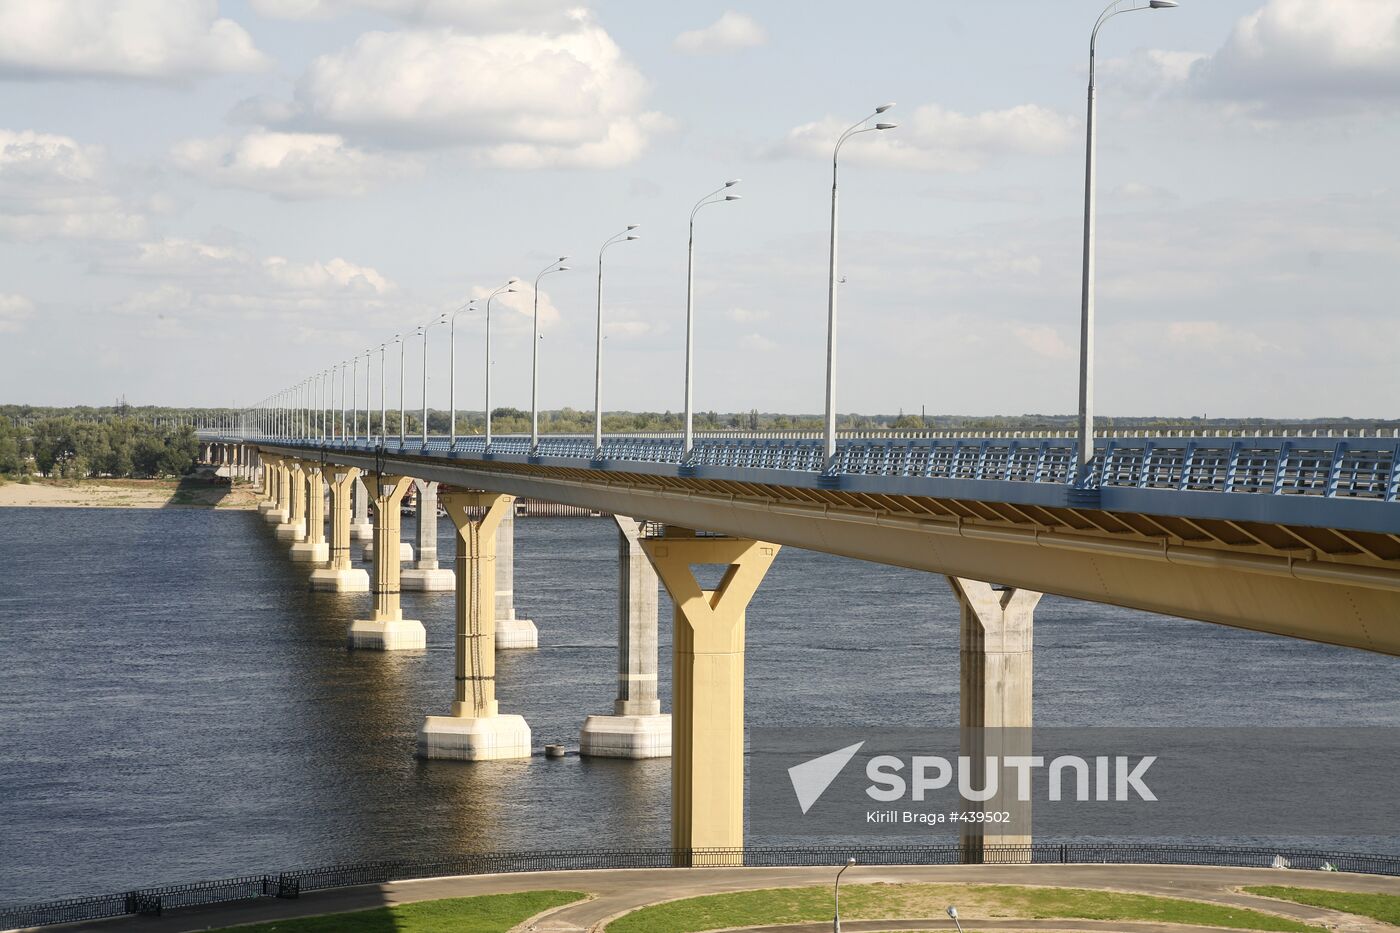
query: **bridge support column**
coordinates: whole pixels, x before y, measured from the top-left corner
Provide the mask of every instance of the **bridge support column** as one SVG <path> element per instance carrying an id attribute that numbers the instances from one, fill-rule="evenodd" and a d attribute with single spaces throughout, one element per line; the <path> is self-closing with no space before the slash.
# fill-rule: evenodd
<path id="1" fill-rule="evenodd" d="M 425 648 L 425 629 L 420 621 L 403 619 L 400 600 L 400 562 L 391 556 L 397 553 L 400 534 L 400 508 L 402 500 L 412 480 L 408 477 L 370 473 L 365 475 L 375 498 L 375 542 L 377 546 L 372 589 L 375 603 L 373 617 L 368 620 L 355 620 L 348 633 L 349 647 L 384 650 L 412 650 Z"/>
<path id="2" fill-rule="evenodd" d="M 329 560 L 329 547 L 325 535 L 325 490 L 322 463 L 307 461 L 302 463 L 305 480 L 305 518 L 306 534 L 304 540 L 292 544 L 291 557 L 293 561 L 323 564 Z"/>
<path id="3" fill-rule="evenodd" d="M 353 567 L 350 549 L 350 526 L 352 514 L 351 490 L 360 476 L 359 468 L 327 465 L 324 470 L 330 493 L 331 530 L 328 567 L 315 569 L 311 576 L 311 589 L 321 591 L 348 592 L 368 592 L 370 588 L 369 576 L 365 570 Z"/>
<path id="4" fill-rule="evenodd" d="M 496 641 L 498 649 L 533 649 L 538 647 L 538 630 L 532 620 L 517 619 L 513 599 L 513 566 L 515 514 L 513 499 L 511 508 L 501 517 L 497 535 L 496 547 L 497 559 L 495 606 L 496 614 Z"/>
<path id="5" fill-rule="evenodd" d="M 275 535 L 280 540 L 302 541 L 306 535 L 306 489 L 305 474 L 301 462 L 293 459 L 285 462 L 288 476 L 288 517 L 284 522 L 276 526 Z"/>
<path id="6" fill-rule="evenodd" d="M 960 697 L 961 754 L 973 764 L 970 787 L 985 788 L 985 759 L 993 756 L 999 765 L 1009 756 L 1030 756 L 1033 718 L 1033 615 L 1042 593 L 1016 588 L 994 589 L 989 583 L 950 576 L 949 582 L 960 604 Z M 982 863 L 987 848 L 1031 845 L 1031 802 L 1017 800 L 1015 782 L 1004 767 L 999 768 L 996 795 L 980 804 L 985 812 L 1011 812 L 1011 824 L 963 823 L 962 840 L 965 862 Z M 1028 847 L 1024 852 L 999 852 L 996 861 L 1031 861 Z"/>
<path id="7" fill-rule="evenodd" d="M 416 560 L 413 567 L 404 569 L 401 574 L 401 584 L 404 590 L 451 591 L 456 587 L 452 569 L 440 568 L 437 555 L 438 483 L 419 480 L 414 480 L 417 491 Z"/>
<path id="8" fill-rule="evenodd" d="M 674 603 L 673 686 L 672 845 L 679 866 L 689 865 L 693 851 L 709 849 L 733 850 L 733 864 L 742 865 L 743 829 L 743 775 L 745 610 L 779 550 L 779 545 L 753 540 L 718 537 L 696 537 L 693 531 L 668 527 L 664 537 L 642 539 L 641 545 Z M 715 590 L 703 590 L 691 568 L 698 564 L 727 565 L 727 569 Z"/>
<path id="9" fill-rule="evenodd" d="M 585 756 L 631 758 L 669 757 L 671 753 L 672 716 L 661 713 L 657 689 L 658 577 L 640 543 L 640 525 L 635 519 L 614 515 L 618 528 L 619 562 L 618 620 L 618 690 L 612 715 L 588 715 L 581 731 L 580 754 Z"/>
<path id="10" fill-rule="evenodd" d="M 278 525 L 286 522 L 290 514 L 290 483 L 285 459 L 273 458 L 270 462 L 270 481 L 271 505 L 262 515 L 267 524 Z"/>
<path id="11" fill-rule="evenodd" d="M 369 517 L 368 510 L 369 494 L 362 476 L 353 483 L 352 497 L 353 505 L 353 516 L 350 528 L 351 539 L 355 541 L 372 541 L 374 526 Z"/>
<path id="12" fill-rule="evenodd" d="M 479 492 L 450 491 L 440 497 L 457 531 L 456 584 L 456 690 L 451 716 L 426 716 L 418 736 L 417 754 L 421 757 L 472 761 L 529 757 L 531 753 L 531 731 L 521 715 L 500 714 L 495 693 L 496 614 L 497 528 L 513 508 L 513 496 Z M 479 518 L 472 518 L 476 511 L 483 511 Z"/>
<path id="13" fill-rule="evenodd" d="M 265 516 L 267 512 L 275 507 L 275 474 L 271 461 L 263 461 L 261 475 L 261 493 L 259 502 L 257 507 L 260 514 Z"/>

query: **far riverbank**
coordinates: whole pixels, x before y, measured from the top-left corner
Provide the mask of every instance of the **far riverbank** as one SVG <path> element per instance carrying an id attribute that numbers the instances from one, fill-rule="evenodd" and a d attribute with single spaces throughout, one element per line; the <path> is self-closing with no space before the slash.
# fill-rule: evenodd
<path id="1" fill-rule="evenodd" d="M 181 479 L 96 479 L 77 481 L 32 479 L 29 483 L 11 481 L 0 483 L 0 507 L 87 508 L 125 508 L 148 509 L 185 508 L 251 509 L 256 507 L 257 494 L 254 488 L 243 483 L 234 487 L 213 482 L 212 472 L 203 471 Z"/>

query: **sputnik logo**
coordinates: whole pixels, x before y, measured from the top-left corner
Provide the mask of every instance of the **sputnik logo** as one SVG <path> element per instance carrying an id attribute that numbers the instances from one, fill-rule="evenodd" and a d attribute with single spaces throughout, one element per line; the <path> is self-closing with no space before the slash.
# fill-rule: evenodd
<path id="1" fill-rule="evenodd" d="M 863 741 L 795 765 L 787 770 L 803 814 L 809 811 L 863 745 Z"/>

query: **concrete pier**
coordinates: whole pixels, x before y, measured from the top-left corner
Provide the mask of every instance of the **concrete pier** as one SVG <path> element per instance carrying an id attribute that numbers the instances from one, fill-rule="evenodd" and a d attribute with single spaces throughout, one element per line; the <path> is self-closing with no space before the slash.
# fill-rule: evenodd
<path id="1" fill-rule="evenodd" d="M 538 647 L 538 631 L 533 621 L 517 618 L 513 600 L 514 508 L 513 504 L 511 509 L 501 517 L 496 541 L 496 595 L 495 599 L 497 648 L 502 650 L 515 649 L 533 649 Z"/>
<path id="2" fill-rule="evenodd" d="M 734 864 L 742 864 L 743 831 L 745 610 L 780 549 L 778 545 L 752 540 L 721 537 L 696 537 L 693 531 L 668 526 L 663 537 L 641 539 L 641 545 L 674 603 L 672 818 L 672 845 L 679 866 L 689 865 L 693 849 L 732 849 Z M 690 568 L 698 564 L 717 564 L 729 567 L 715 591 L 703 590 Z"/>
<path id="3" fill-rule="evenodd" d="M 271 476 L 270 480 L 271 498 L 271 507 L 262 513 L 264 520 L 270 524 L 277 525 L 287 522 L 290 512 L 290 479 L 287 466 L 287 461 L 281 458 L 274 458 L 271 462 Z"/>
<path id="4" fill-rule="evenodd" d="M 352 515 L 351 490 L 361 474 L 356 467 L 326 466 L 325 475 L 330 491 L 330 519 L 329 562 L 327 567 L 314 570 L 311 576 L 311 589 L 321 591 L 346 592 L 369 592 L 370 580 L 366 570 L 353 567 L 350 548 L 350 524 Z"/>
<path id="5" fill-rule="evenodd" d="M 450 716 L 427 716 L 418 734 L 417 753 L 422 758 L 473 761 L 529 757 L 531 753 L 531 731 L 522 716 L 500 713 L 495 693 L 495 609 L 498 527 L 503 517 L 513 509 L 513 497 L 499 494 L 453 491 L 442 493 L 441 500 L 457 531 L 456 585 L 455 696 Z M 474 510 L 485 510 L 479 519 L 472 519 Z"/>
<path id="6" fill-rule="evenodd" d="M 354 621 L 347 636 L 350 648 L 389 650 L 422 650 L 426 643 L 425 631 L 421 621 L 402 619 L 400 596 L 400 561 L 380 557 L 375 560 L 372 591 L 374 595 L 374 613 L 371 619 Z M 375 498 L 375 538 L 379 555 L 397 553 L 400 531 L 400 505 L 411 481 L 408 477 L 370 473 L 367 478 Z"/>
<path id="7" fill-rule="evenodd" d="M 960 603 L 960 696 L 961 756 L 969 758 L 973 766 L 970 787 L 985 787 L 985 758 L 1032 755 L 1030 728 L 1033 724 L 1033 612 L 1043 594 L 1025 589 L 993 588 L 989 583 L 957 577 L 947 578 Z M 1017 800 L 1014 782 L 1001 779 L 995 796 L 979 804 L 985 812 L 1011 812 L 1011 823 L 963 823 L 962 842 L 967 848 L 966 860 L 980 863 L 984 846 L 1029 846 L 1032 840 L 1030 830 L 1031 802 Z M 1016 860 L 1013 853 L 998 852 L 997 861 Z M 1031 860 L 1027 849 L 1024 861 Z"/>
<path id="8" fill-rule="evenodd" d="M 305 538 L 291 545 L 290 556 L 293 561 L 323 564 L 329 560 L 329 545 L 325 536 L 325 490 L 321 463 L 307 461 L 302 463 L 306 487 L 305 498 Z"/>
<path id="9" fill-rule="evenodd" d="M 406 590 L 435 591 L 451 591 L 455 589 L 455 578 L 453 570 L 439 567 L 437 552 L 438 548 L 438 483 L 415 479 L 414 484 L 417 489 L 415 559 L 413 566 L 401 570 L 401 587 Z"/>
<path id="10" fill-rule="evenodd" d="M 352 541 L 372 541 L 374 526 L 369 517 L 368 509 L 369 494 L 362 477 L 355 481 L 352 492 L 353 508 L 353 516 L 350 528 L 350 536 Z"/>
<path id="11" fill-rule="evenodd" d="M 622 516 L 614 516 L 618 529 L 619 573 L 618 604 L 618 689 L 612 715 L 588 715 L 580 734 L 580 754 L 585 756 L 630 758 L 634 759 L 671 756 L 671 715 L 661 713 L 657 689 L 658 577 L 640 543 L 638 521 Z"/>
<path id="12" fill-rule="evenodd" d="M 306 536 L 306 487 L 304 473 L 300 461 L 288 459 L 285 463 L 288 486 L 288 499 L 289 507 L 286 519 L 275 527 L 275 534 L 278 540 L 299 541 Z"/>

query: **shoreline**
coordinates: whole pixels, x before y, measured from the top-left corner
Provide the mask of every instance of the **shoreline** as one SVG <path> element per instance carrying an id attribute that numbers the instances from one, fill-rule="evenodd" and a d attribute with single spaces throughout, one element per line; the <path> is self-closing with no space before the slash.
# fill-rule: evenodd
<path id="1" fill-rule="evenodd" d="M 200 509 L 247 510 L 256 508 L 257 489 L 248 485 L 230 486 L 211 483 L 207 472 L 178 480 L 95 479 L 75 483 L 36 480 L 29 483 L 10 481 L 0 485 L 0 508 Z"/>

